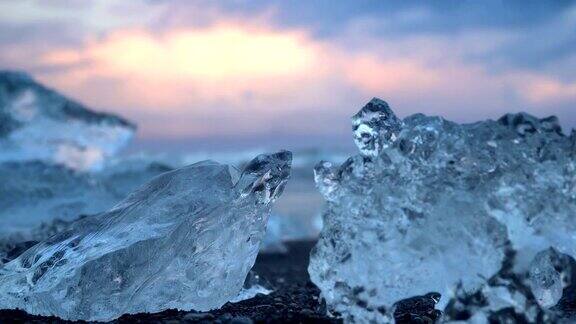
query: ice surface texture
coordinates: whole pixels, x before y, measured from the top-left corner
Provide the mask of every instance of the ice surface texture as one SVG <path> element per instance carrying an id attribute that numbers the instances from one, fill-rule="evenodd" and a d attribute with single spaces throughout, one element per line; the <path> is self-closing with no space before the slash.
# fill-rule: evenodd
<path id="1" fill-rule="evenodd" d="M 248 164 L 240 176 L 230 167 L 210 161 L 198 163 L 160 175 L 130 195 L 108 212 L 85 218 L 73 224 L 70 229 L 36 245 L 0 269 L 0 308 L 21 308 L 32 314 L 56 315 L 66 319 L 99 320 L 110 320 L 126 313 L 155 312 L 170 308 L 204 310 L 217 308 L 238 295 L 248 272 L 254 263 L 265 229 L 272 202 L 281 194 L 290 172 L 291 153 L 283 151 L 275 154 L 260 155 Z"/>
<path id="2" fill-rule="evenodd" d="M 135 130 L 135 126 L 123 119 L 109 114 L 93 112 L 80 104 L 66 98 L 36 82 L 27 75 L 19 72 L 0 71 L 0 161 L 39 160 L 61 164 L 77 170 L 89 170 L 101 168 L 105 159 L 113 155 L 131 139 Z"/>
<path id="3" fill-rule="evenodd" d="M 564 289 L 572 284 L 573 271 L 576 271 L 574 264 L 574 260 L 567 255 L 559 253 L 552 247 L 537 254 L 531 264 L 529 275 L 531 289 L 538 303 L 544 307 L 551 307 L 556 305 L 562 297 Z"/>
<path id="4" fill-rule="evenodd" d="M 328 162 L 320 162 L 315 169 L 316 184 L 327 201 L 324 213 L 324 226 L 318 243 L 312 253 L 309 270 L 313 282 L 320 287 L 329 307 L 351 321 L 390 320 L 392 304 L 402 299 L 434 292 L 442 293 L 444 306 L 456 290 L 472 293 L 482 288 L 486 282 L 500 270 L 507 252 L 515 250 L 515 271 L 526 273 L 537 252 L 553 247 L 559 252 L 574 257 L 576 253 L 576 175 L 575 171 L 576 135 L 567 136 L 563 134 L 556 118 L 539 119 L 524 113 L 507 115 L 500 119 L 461 125 L 441 118 L 416 114 L 401 120 L 396 117 L 386 102 L 374 98 L 352 120 L 355 141 L 361 153 L 336 168 Z M 559 296 L 555 286 L 554 301 Z"/>

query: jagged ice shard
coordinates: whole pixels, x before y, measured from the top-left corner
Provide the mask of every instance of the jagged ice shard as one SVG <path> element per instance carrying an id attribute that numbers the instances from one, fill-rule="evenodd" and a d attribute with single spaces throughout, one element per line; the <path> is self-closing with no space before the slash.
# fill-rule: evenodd
<path id="1" fill-rule="evenodd" d="M 24 73 L 0 70 L 0 161 L 16 161 L 37 160 L 64 165 L 72 169 L 84 171 L 101 169 L 106 160 L 129 142 L 135 132 L 135 126 L 126 120 L 110 114 L 95 112 L 74 101 L 68 99 L 54 91 L 43 86 Z"/>
<path id="2" fill-rule="evenodd" d="M 553 271 L 552 257 L 535 256 L 551 247 L 570 258 L 576 257 L 576 135 L 564 136 L 555 117 L 539 119 L 524 113 L 507 115 L 496 121 L 491 120 L 470 124 L 458 124 L 441 118 L 416 114 L 402 120 L 397 118 L 386 102 L 375 98 L 352 118 L 354 139 L 361 153 L 337 168 L 328 162 L 320 162 L 315 169 L 315 180 L 327 203 L 324 213 L 324 226 L 319 240 L 311 255 L 309 270 L 313 282 L 321 289 L 330 309 L 339 313 L 348 321 L 391 321 L 395 303 L 403 299 L 434 292 L 442 293 L 441 307 L 445 306 L 457 292 L 470 295 L 483 289 L 487 292 L 487 281 L 501 271 L 504 263 L 512 259 L 514 272 L 522 278 L 532 277 L 529 284 L 542 307 L 554 306 L 562 292 L 558 273 Z M 552 278 L 552 282 L 542 282 L 536 276 Z M 504 305 L 488 310 L 493 313 Z"/>
<path id="3" fill-rule="evenodd" d="M 0 308 L 21 308 L 32 314 L 53 315 L 72 320 L 111 320 L 126 313 L 155 312 L 170 308 L 204 310 L 214 309 L 235 298 L 242 287 L 247 274 L 254 263 L 265 229 L 272 202 L 281 194 L 290 172 L 291 152 L 284 151 L 274 154 L 258 156 L 245 167 L 241 175 L 229 166 L 207 161 L 162 174 L 134 192 L 108 212 L 85 218 L 74 223 L 70 229 L 38 244 L 0 268 Z"/>

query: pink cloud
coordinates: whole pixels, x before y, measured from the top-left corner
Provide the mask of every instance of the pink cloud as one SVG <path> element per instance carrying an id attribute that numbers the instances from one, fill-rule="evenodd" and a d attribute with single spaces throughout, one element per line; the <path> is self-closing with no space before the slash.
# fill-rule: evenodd
<path id="1" fill-rule="evenodd" d="M 576 83 L 567 83 L 545 76 L 527 74 L 529 75 L 518 76 L 522 78 L 522 85 L 521 89 L 525 94 L 528 101 L 536 105 L 547 104 L 553 103 L 557 104 L 565 102 L 571 102 L 576 104 Z"/>
<path id="2" fill-rule="evenodd" d="M 469 43 L 477 51 L 493 46 L 481 33 L 461 38 L 454 45 L 446 38 L 407 39 L 401 42 L 378 42 L 379 46 L 351 49 L 340 43 L 317 40 L 303 30 L 278 30 L 260 21 L 250 24 L 232 21 L 199 28 L 177 28 L 159 32 L 133 28 L 119 29 L 104 37 L 87 40 L 83 46 L 75 48 L 54 48 L 43 52 L 38 63 L 48 66 L 72 66 L 59 73 L 39 74 L 42 81 L 95 107 L 104 107 L 127 116 L 140 124 L 141 137 L 179 138 L 193 136 L 248 134 L 261 132 L 268 127 L 280 127 L 296 133 L 331 133 L 336 127 L 319 121 L 329 114 L 346 118 L 364 102 L 373 96 L 381 96 L 390 101 L 401 114 L 421 112 L 465 120 L 490 117 L 515 108 L 537 112 L 553 104 L 575 101 L 576 84 L 560 82 L 549 76 L 515 70 L 497 74 L 491 73 L 481 64 L 462 61 L 461 54 Z"/>

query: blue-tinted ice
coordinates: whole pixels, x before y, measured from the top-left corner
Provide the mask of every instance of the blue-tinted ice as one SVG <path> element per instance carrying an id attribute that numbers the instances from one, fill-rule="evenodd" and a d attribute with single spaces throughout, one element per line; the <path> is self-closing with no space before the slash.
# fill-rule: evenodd
<path id="1" fill-rule="evenodd" d="M 317 185 L 327 202 L 324 214 L 324 226 L 318 243 L 312 253 L 309 270 L 313 282 L 320 287 L 330 309 L 341 313 L 347 320 L 360 322 L 391 320 L 392 306 L 399 300 L 432 292 L 442 293 L 441 308 L 458 293 L 466 296 L 481 290 L 487 297 L 490 311 L 513 306 L 521 312 L 528 310 L 530 302 L 525 296 L 504 298 L 505 302 L 490 301 L 490 296 L 503 296 L 487 284 L 502 268 L 504 261 L 513 263 L 513 269 L 525 286 L 529 286 L 542 307 L 552 307 L 562 294 L 562 284 L 527 278 L 530 272 L 557 279 L 561 276 L 552 271 L 551 258 L 542 257 L 532 262 L 539 252 L 550 248 L 569 257 L 576 257 L 576 134 L 564 135 L 555 117 L 539 119 L 524 113 L 507 115 L 496 121 L 491 120 L 470 124 L 458 124 L 441 118 L 416 114 L 402 120 L 396 117 L 386 102 L 375 98 L 353 117 L 354 139 L 361 153 L 337 168 L 326 161 L 319 163 L 315 171 Z"/>
<path id="2" fill-rule="evenodd" d="M 64 165 L 74 170 L 96 170 L 102 168 L 106 160 L 127 144 L 134 134 L 135 126 L 122 118 L 109 114 L 92 111 L 77 102 L 68 99 L 36 82 L 29 76 L 20 72 L 0 71 L 0 161 L 19 161 L 36 160 Z"/>
<path id="3" fill-rule="evenodd" d="M 217 308 L 237 296 L 256 257 L 272 204 L 281 193 L 290 173 L 291 153 L 283 151 L 278 153 L 258 156 L 248 164 L 240 175 L 231 167 L 210 161 L 198 163 L 160 175 L 133 193 L 109 211 L 75 222 L 70 229 L 36 245 L 17 258 L 0 268 L 0 308 L 21 308 L 32 314 L 55 315 L 66 319 L 99 320 L 110 320 L 126 313 L 155 312 L 170 308 L 204 310 Z"/>

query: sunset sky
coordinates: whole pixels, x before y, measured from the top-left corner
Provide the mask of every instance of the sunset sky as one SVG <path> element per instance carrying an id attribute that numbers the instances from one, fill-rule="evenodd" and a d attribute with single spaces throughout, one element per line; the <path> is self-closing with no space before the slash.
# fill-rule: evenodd
<path id="1" fill-rule="evenodd" d="M 191 149 L 240 149 L 254 147 L 335 147 L 352 145 L 348 118 L 373 97 L 384 98 L 401 117 L 420 111 L 462 122 L 497 117 L 509 111 L 526 111 L 539 116 L 558 115 L 566 128 L 576 126 L 576 1 L 300 1 L 88 0 L 0 0 L 0 68 L 24 70 L 45 84 L 96 109 L 121 114 L 139 125 L 137 145 L 146 148 L 185 147 Z"/>

